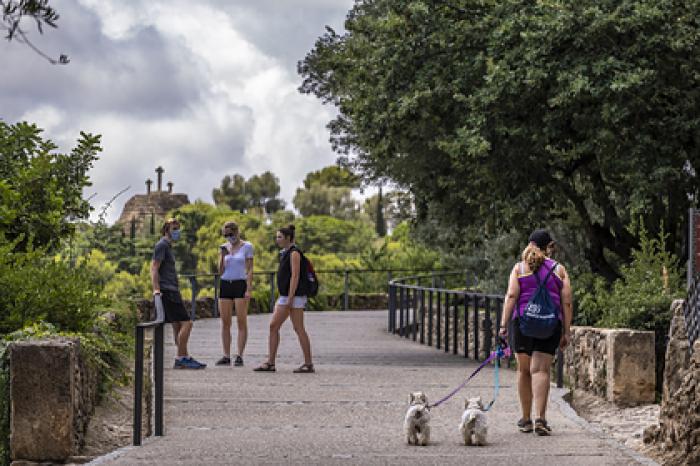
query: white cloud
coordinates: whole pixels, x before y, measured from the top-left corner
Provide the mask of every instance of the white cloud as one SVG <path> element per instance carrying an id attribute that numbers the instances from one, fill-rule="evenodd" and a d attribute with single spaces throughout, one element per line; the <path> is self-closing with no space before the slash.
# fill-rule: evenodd
<path id="1" fill-rule="evenodd" d="M 20 94 L 9 95 L 0 91 L 0 108 L 10 109 L 0 116 L 6 120 L 23 119 L 37 122 L 65 151 L 70 149 L 81 130 L 103 134 L 104 153 L 91 173 L 97 206 L 129 184 L 133 189 L 114 204 L 108 219 L 115 220 L 128 196 L 145 191 L 144 182 L 159 164 L 166 169 L 165 179 L 175 182 L 175 190 L 211 202 L 211 192 L 224 175 L 237 172 L 249 176 L 269 169 L 281 179 L 282 195 L 289 203 L 306 173 L 332 163 L 336 157 L 330 149 L 326 124 L 333 116 L 333 109 L 321 105 L 317 99 L 297 93 L 299 82 L 294 63 L 305 55 L 328 21 L 339 27 L 353 0 L 326 2 L 307 0 L 301 2 L 273 1 L 251 2 L 120 1 L 112 0 L 81 0 L 63 3 L 58 31 L 47 31 L 72 58 L 72 63 L 51 75 L 32 74 L 33 84 L 23 83 L 23 75 L 39 67 L 35 62 L 27 66 L 28 49 L 10 56 L 15 63 L 7 82 Z M 263 24 L 273 25 L 275 30 L 266 35 Z M 51 84 L 53 92 L 43 90 Z M 46 65 L 51 73 L 57 70 Z"/>

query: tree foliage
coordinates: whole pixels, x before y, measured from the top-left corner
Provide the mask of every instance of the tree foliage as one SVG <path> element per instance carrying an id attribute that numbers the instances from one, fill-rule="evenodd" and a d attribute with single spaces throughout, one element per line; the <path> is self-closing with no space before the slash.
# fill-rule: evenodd
<path id="1" fill-rule="evenodd" d="M 35 125 L 26 123 L 8 124 L 0 120 L 0 235 L 11 241 L 20 249 L 26 249 L 30 243 L 37 247 L 56 248 L 62 238 L 69 236 L 74 230 L 76 220 L 87 218 L 91 209 L 89 202 L 82 197 L 83 188 L 91 185 L 88 173 L 101 149 L 99 135 L 93 135 L 82 132 L 75 148 L 68 155 L 56 152 L 57 146 L 52 142 L 41 137 L 42 130 Z"/>
<path id="2" fill-rule="evenodd" d="M 317 215 L 325 215 L 343 219 L 350 219 L 356 216 L 358 209 L 357 203 L 353 197 L 351 189 L 347 187 L 337 187 L 325 185 L 315 182 L 308 188 L 301 188 L 297 189 L 293 202 L 294 206 L 298 209 L 302 216 L 307 217 Z"/>
<path id="3" fill-rule="evenodd" d="M 298 67 L 304 80 L 300 90 L 336 106 L 340 113 L 330 124 L 332 145 L 355 171 L 370 179 L 387 177 L 414 194 L 419 223 L 433 237 L 450 247 L 473 241 L 471 246 L 511 228 L 526 229 L 555 222 L 568 225 L 572 234 L 583 233 L 582 247 L 591 270 L 611 280 L 618 276 L 618 263 L 627 262 L 640 239 L 628 229 L 631 219 L 641 216 L 651 236 L 656 236 L 662 223 L 668 234 L 668 248 L 680 253 L 685 210 L 698 193 L 700 98 L 699 1 L 588 0 L 556 2 L 455 0 L 449 1 L 359 0 L 348 14 L 343 35 L 329 28 Z"/>
<path id="4" fill-rule="evenodd" d="M 255 175 L 247 180 L 240 174 L 227 175 L 222 179 L 220 187 L 214 189 L 212 194 L 216 205 L 227 205 L 230 209 L 247 213 L 250 209 L 263 213 L 271 214 L 285 208 L 285 202 L 278 197 L 280 192 L 279 179 L 268 170 L 260 175 Z"/>
<path id="5" fill-rule="evenodd" d="M 332 165 L 307 174 L 304 180 L 304 185 L 305 189 L 310 189 L 312 185 L 319 184 L 330 187 L 342 187 L 355 189 L 360 187 L 360 178 L 347 169 L 347 168 L 336 165 Z"/>

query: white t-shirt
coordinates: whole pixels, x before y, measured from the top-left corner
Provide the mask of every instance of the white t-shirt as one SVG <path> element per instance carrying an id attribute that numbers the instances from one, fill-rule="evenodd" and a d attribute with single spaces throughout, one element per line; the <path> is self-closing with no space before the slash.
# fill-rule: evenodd
<path id="1" fill-rule="evenodd" d="M 221 277 L 224 280 L 247 280 L 245 264 L 246 259 L 253 258 L 254 254 L 254 249 L 251 243 L 243 241 L 243 243 L 233 254 L 229 253 L 224 258 L 224 271 Z"/>

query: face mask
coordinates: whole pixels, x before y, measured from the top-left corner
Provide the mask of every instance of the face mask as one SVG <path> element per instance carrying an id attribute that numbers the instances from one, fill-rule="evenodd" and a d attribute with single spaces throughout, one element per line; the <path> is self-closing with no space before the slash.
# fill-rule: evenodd
<path id="1" fill-rule="evenodd" d="M 229 242 L 233 244 L 234 243 L 236 242 L 237 237 L 233 235 L 230 235 L 225 237 Z"/>
<path id="2" fill-rule="evenodd" d="M 171 237 L 174 241 L 178 241 L 179 240 L 181 235 L 180 230 L 173 230 L 171 233 Z"/>

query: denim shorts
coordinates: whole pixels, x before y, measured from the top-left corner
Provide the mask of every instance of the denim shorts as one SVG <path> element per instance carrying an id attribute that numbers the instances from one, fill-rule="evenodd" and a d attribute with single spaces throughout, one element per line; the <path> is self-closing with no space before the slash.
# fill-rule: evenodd
<path id="1" fill-rule="evenodd" d="M 307 303 L 308 299 L 306 296 L 294 296 L 291 304 L 291 308 L 296 309 L 304 309 Z M 277 301 L 276 304 L 285 306 L 289 304 L 289 298 L 286 296 L 280 296 Z"/>

